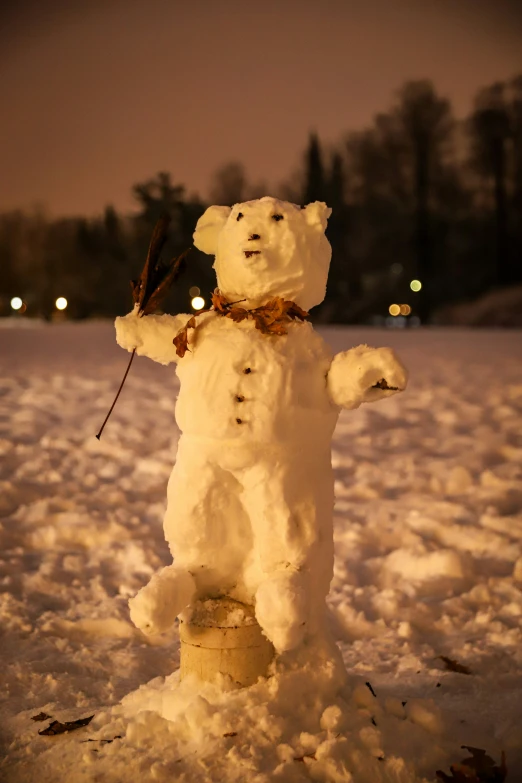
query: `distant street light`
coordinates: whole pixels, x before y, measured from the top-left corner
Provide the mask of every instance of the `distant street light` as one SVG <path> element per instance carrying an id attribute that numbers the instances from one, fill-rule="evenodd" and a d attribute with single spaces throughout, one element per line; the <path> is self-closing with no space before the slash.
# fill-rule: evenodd
<path id="1" fill-rule="evenodd" d="M 413 292 L 417 292 L 421 290 L 422 286 L 421 282 L 418 280 L 412 280 L 410 283 L 410 288 Z"/>
<path id="2" fill-rule="evenodd" d="M 67 299 L 64 297 L 58 297 L 56 300 L 55 305 L 58 310 L 62 311 L 66 309 L 68 304 Z"/>
<path id="3" fill-rule="evenodd" d="M 23 302 L 21 298 L 19 297 L 13 297 L 10 302 L 11 308 L 16 311 L 20 310 L 23 306 Z"/>
<path id="4" fill-rule="evenodd" d="M 200 310 L 204 308 L 205 306 L 205 300 L 200 296 L 196 296 L 191 300 L 191 305 L 194 310 Z"/>

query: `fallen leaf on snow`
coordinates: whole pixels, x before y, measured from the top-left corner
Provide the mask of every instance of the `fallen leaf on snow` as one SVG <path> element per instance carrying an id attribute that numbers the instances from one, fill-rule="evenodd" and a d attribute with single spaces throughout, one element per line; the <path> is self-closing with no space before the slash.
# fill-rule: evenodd
<path id="1" fill-rule="evenodd" d="M 109 744 L 113 742 L 113 741 L 117 739 L 121 739 L 123 737 L 120 735 L 116 735 L 114 738 L 110 739 L 102 739 L 104 738 L 98 739 L 90 738 L 81 741 L 82 743 L 93 742 L 99 742 L 102 744 Z"/>
<path id="2" fill-rule="evenodd" d="M 31 720 L 36 721 L 43 721 L 52 717 L 52 716 L 45 713 L 46 712 L 41 712 L 36 715 L 31 717 Z"/>
<path id="3" fill-rule="evenodd" d="M 444 783 L 502 783 L 506 780 L 507 770 L 504 752 L 502 753 L 500 766 L 497 766 L 491 757 L 487 755 L 485 750 L 468 746 L 462 746 L 462 748 L 467 750 L 471 753 L 470 757 L 465 759 L 459 764 L 450 766 L 451 776 L 439 770 L 436 773 L 436 777 Z"/>
<path id="4" fill-rule="evenodd" d="M 472 671 L 466 666 L 460 663 L 455 660 L 442 655 L 437 657 L 443 661 L 447 670 L 462 674 L 471 675 Z"/>
<path id="5" fill-rule="evenodd" d="M 72 731 L 83 727 L 89 724 L 95 715 L 91 715 L 91 716 L 73 721 L 66 722 L 62 723 L 56 720 L 52 722 L 46 729 L 39 731 L 39 735 L 48 736 L 52 736 Z"/>

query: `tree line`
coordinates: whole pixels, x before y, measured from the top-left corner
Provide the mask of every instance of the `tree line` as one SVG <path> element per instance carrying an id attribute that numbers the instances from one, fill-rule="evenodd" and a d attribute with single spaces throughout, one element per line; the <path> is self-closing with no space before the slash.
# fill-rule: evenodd
<path id="1" fill-rule="evenodd" d="M 270 189 L 270 194 L 301 204 L 321 199 L 334 209 L 326 232 L 334 250 L 326 300 L 314 313 L 317 321 L 361 324 L 386 315 L 391 302 L 408 303 L 422 322 L 436 321 L 444 305 L 472 299 L 491 289 L 522 283 L 522 75 L 480 89 L 467 119 L 456 120 L 450 102 L 428 81 L 409 81 L 401 87 L 388 111 L 378 114 L 367 129 L 348 133 L 337 145 L 326 147 L 313 132 L 299 168 L 289 180 Z M 176 255 L 191 245 L 194 226 L 208 204 L 196 197 L 188 197 L 184 186 L 174 182 L 170 174 L 164 171 L 132 187 L 137 209 L 132 216 L 119 214 L 110 205 L 99 218 L 47 219 L 44 213 L 14 211 L 0 215 L 0 316 L 9 314 L 11 297 L 20 296 L 27 307 L 27 314 L 51 318 L 57 296 L 67 297 L 69 318 L 110 317 L 130 309 L 130 279 L 137 276 L 143 264 L 153 226 L 160 215 L 168 211 L 173 223 L 166 254 Z M 209 203 L 232 204 L 265 195 L 266 187 L 249 183 L 243 164 L 232 161 L 215 173 Z M 166 309 L 190 312 L 189 288 L 198 287 L 206 298 L 216 282 L 208 257 L 192 249 L 185 275 L 169 296 Z M 422 290 L 412 293 L 410 281 L 421 280 Z"/>

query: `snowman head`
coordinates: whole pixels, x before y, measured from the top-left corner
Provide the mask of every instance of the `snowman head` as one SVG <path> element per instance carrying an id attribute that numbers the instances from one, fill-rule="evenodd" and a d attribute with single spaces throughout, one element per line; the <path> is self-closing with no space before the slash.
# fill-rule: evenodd
<path id="1" fill-rule="evenodd" d="M 323 301 L 331 256 L 331 247 L 324 233 L 331 209 L 320 201 L 302 207 L 270 197 L 265 197 L 228 207 L 210 206 L 199 220 L 194 233 L 194 243 L 197 248 L 206 253 L 215 255 L 215 267 L 219 288 L 229 301 L 246 300 L 247 306 L 256 307 L 276 296 L 293 301 L 306 310 Z"/>

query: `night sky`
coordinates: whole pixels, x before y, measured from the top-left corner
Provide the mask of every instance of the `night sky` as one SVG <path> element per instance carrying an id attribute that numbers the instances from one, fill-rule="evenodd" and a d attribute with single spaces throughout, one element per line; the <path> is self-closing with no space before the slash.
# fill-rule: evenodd
<path id="1" fill-rule="evenodd" d="M 213 170 L 232 159 L 244 162 L 250 179 L 272 184 L 287 178 L 296 167 L 310 131 L 315 129 L 326 142 L 337 142 L 346 130 L 363 128 L 378 111 L 387 110 L 398 87 L 408 78 L 432 78 L 438 90 L 452 99 L 457 116 L 464 116 L 478 87 L 522 72 L 522 3 L 515 0 L 266 0 L 256 3 L 251 0 L 94 0 L 78 2 L 17 0 L 0 10 L 0 210 L 45 204 L 52 215 L 98 213 L 108 202 L 125 211 L 132 206 L 130 186 L 163 170 L 171 170 L 174 180 L 206 197 Z"/>

